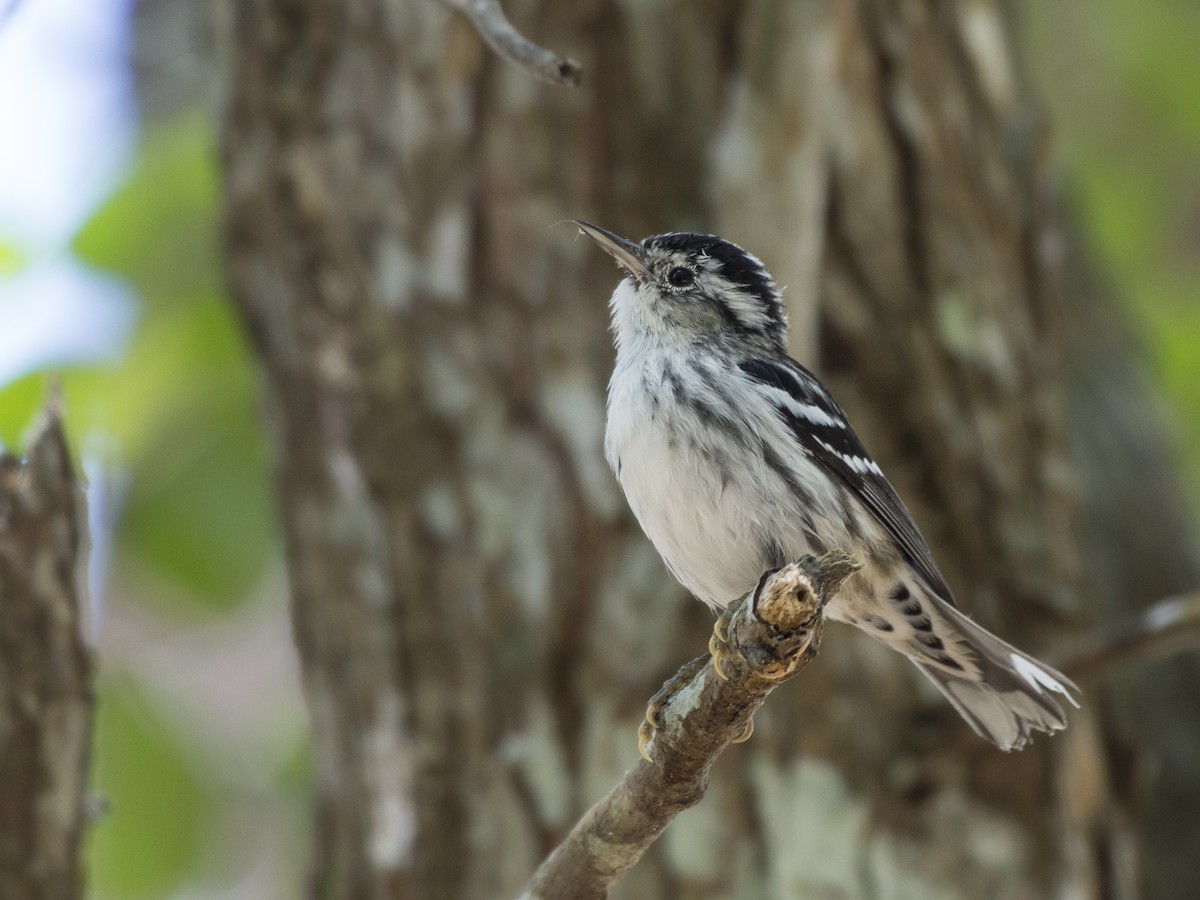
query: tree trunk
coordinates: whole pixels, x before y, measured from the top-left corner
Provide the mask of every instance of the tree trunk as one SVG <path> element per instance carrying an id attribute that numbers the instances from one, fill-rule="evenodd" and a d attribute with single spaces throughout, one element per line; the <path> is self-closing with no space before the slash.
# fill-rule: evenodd
<path id="1" fill-rule="evenodd" d="M 30 443 L 24 460 L 0 453 L 0 900 L 76 900 L 83 896 L 82 848 L 87 820 L 87 790 L 94 701 L 91 688 L 91 657 L 83 639 L 80 588 L 80 534 L 84 519 L 82 499 L 59 418 L 55 412 Z"/>
<path id="2" fill-rule="evenodd" d="M 547 86 L 488 54 L 466 19 L 431 0 L 250 0 L 232 5 L 231 64 L 223 144 L 231 286 L 263 364 L 289 558 L 294 618 L 317 755 L 314 897 L 509 897 L 576 819 L 632 762 L 645 701 L 661 679 L 706 646 L 710 617 L 673 582 L 633 521 L 601 457 L 605 383 L 612 359 L 605 304 L 618 276 L 608 261 L 560 220 L 584 217 L 631 236 L 681 229 L 714 230 L 760 254 L 786 290 L 796 355 L 822 372 L 914 512 L 963 604 L 987 625 L 1033 652 L 1050 650 L 1079 617 L 1080 548 L 1062 414 L 1065 377 L 1062 253 L 1038 135 L 1014 74 L 997 2 L 635 2 L 514 0 L 507 12 L 540 42 L 578 57 L 586 69 L 580 92 Z M 903 659 L 849 630 L 830 628 L 821 658 L 763 708 L 754 738 L 722 759 L 705 802 L 682 816 L 615 892 L 622 897 L 1020 897 L 1130 895 L 1107 760 L 1091 702 L 1065 735 L 1008 756 L 981 742 Z"/>

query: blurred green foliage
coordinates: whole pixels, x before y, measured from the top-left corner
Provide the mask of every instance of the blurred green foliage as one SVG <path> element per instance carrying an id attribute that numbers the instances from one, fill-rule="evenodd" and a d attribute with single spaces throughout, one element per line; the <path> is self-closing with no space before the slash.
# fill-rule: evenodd
<path id="1" fill-rule="evenodd" d="M 24 263 L 23 256 L 13 247 L 0 241 L 0 277 L 10 276 L 16 274 L 22 267 Z"/>
<path id="2" fill-rule="evenodd" d="M 93 776 L 104 810 L 92 832 L 89 879 L 95 890 L 103 895 L 138 900 L 164 897 L 179 884 L 185 873 L 199 861 L 205 828 L 210 826 L 213 816 L 211 789 L 202 783 L 201 775 L 189 763 L 172 730 L 162 719 L 152 697 L 135 680 L 123 678 L 103 681 L 96 725 L 97 752 Z"/>
<path id="3" fill-rule="evenodd" d="M 1195 506 L 1200 511 L 1200 64 L 1200 6 L 1189 0 L 1156 0 L 1145 4 L 1115 0 L 1024 0 L 1019 7 L 1020 34 L 1034 71 L 1034 81 L 1051 114 L 1056 142 L 1089 245 L 1095 250 L 1097 263 L 1128 305 L 1149 352 L 1154 371 L 1176 411 L 1180 425 L 1179 446 L 1189 474 Z"/>
<path id="4" fill-rule="evenodd" d="M 190 612 L 204 616 L 238 603 L 258 580 L 276 539 L 253 369 L 240 327 L 221 291 L 216 225 L 218 193 L 210 123 L 197 115 L 155 125 L 146 133 L 130 180 L 95 215 L 73 242 L 78 257 L 97 268 L 120 275 L 134 287 L 142 301 L 141 323 L 127 357 L 116 367 L 81 369 L 62 373 L 69 431 L 75 447 L 88 448 L 91 433 L 111 435 L 120 458 L 108 461 L 133 473 L 117 536 L 122 553 L 184 589 L 171 595 L 190 604 Z M 0 390 L 0 441 L 13 446 L 45 397 L 47 375 L 39 372 Z"/>
<path id="5" fill-rule="evenodd" d="M 261 584 L 269 562 L 278 556 L 278 540 L 254 370 L 239 324 L 222 293 L 217 231 L 219 194 L 211 122 L 197 114 L 153 124 L 145 131 L 129 179 L 88 222 L 72 244 L 82 262 L 124 279 L 138 294 L 141 316 L 128 354 L 118 365 L 78 368 L 60 373 L 72 446 L 84 453 L 99 453 L 107 464 L 130 475 L 115 533 L 115 572 L 134 572 L 136 583 L 163 586 L 149 596 L 114 585 L 112 602 L 143 604 L 153 620 L 188 628 L 237 611 Z M 88 860 L 93 896 L 134 900 L 165 897 L 200 878 L 212 877 L 211 848 L 223 826 L 212 773 L 200 766 L 176 717 L 165 715 L 164 696 L 148 689 L 122 659 L 102 658 L 93 789 L 110 807 L 91 831 Z M 46 397 L 48 373 L 35 373 L 0 389 L 0 442 L 16 447 Z M 277 765 L 286 771 L 280 793 L 303 796 L 308 780 L 307 753 L 286 730 Z M 0 252 L 0 269 L 18 270 L 22 262 L 15 252 Z"/>

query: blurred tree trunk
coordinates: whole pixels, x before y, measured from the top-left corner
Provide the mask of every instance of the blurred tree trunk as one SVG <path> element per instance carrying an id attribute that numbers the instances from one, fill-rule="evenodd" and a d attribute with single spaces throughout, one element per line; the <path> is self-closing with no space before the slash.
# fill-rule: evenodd
<path id="1" fill-rule="evenodd" d="M 87 817 L 87 794 L 94 701 L 91 684 L 92 661 L 83 639 L 80 588 L 80 536 L 84 521 L 82 498 L 57 412 L 53 412 L 30 442 L 24 460 L 0 452 L 0 900 L 75 900 L 84 896 L 82 857 Z"/>
<path id="2" fill-rule="evenodd" d="M 921 522 L 962 602 L 981 620 L 1035 653 L 1055 647 L 1081 615 L 1077 502 L 1062 414 L 1068 369 L 1064 247 L 1033 121 L 1015 75 L 998 2 L 635 2 L 514 0 L 507 12 L 540 42 L 583 60 L 586 82 L 578 93 L 543 85 L 488 54 L 468 22 L 432 0 L 251 0 L 231 5 L 230 72 L 223 145 L 230 282 L 263 364 L 288 546 L 295 626 L 317 751 L 314 897 L 499 897 L 513 894 L 582 810 L 630 765 L 645 701 L 662 678 L 706 645 L 709 615 L 674 584 L 630 517 L 601 456 L 604 387 L 612 357 L 605 304 L 618 273 L 562 220 L 582 216 L 632 236 L 684 228 L 717 231 L 757 252 L 786 286 L 795 354 L 824 373 Z M 1065 736 L 1008 756 L 981 742 L 901 657 L 840 628 L 829 632 L 821 658 L 761 712 L 753 741 L 726 755 L 703 804 L 681 817 L 616 892 L 623 897 L 1130 897 L 1132 852 L 1093 693 Z M 1116 443 L 1125 438 L 1119 411 L 1089 410 Z M 1165 554 L 1187 537 L 1163 532 L 1156 541 Z"/>

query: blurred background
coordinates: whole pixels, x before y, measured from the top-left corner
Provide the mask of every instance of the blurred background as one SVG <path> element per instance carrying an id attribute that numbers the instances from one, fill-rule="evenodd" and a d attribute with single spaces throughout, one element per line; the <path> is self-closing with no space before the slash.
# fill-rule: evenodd
<path id="1" fill-rule="evenodd" d="M 298 896 L 306 873 L 311 763 L 287 614 L 286 585 L 252 358 L 224 291 L 220 262 L 213 33 L 218 7 L 181 0 L 7 0 L 0 10 L 0 204 L 0 443 L 17 448 L 55 377 L 63 382 L 69 432 L 88 479 L 92 553 L 89 571 L 89 628 L 101 662 L 93 790 L 108 806 L 89 840 L 88 863 L 95 898 L 282 898 Z M 1124 301 L 1171 417 L 1195 510 L 1200 511 L 1200 285 L 1200 7 L 1186 0 L 1023 2 L 1014 8 L 1020 56 L 1052 126 L 1053 152 L 1096 266 Z"/>
<path id="2" fill-rule="evenodd" d="M 100 658 L 93 788 L 108 810 L 94 831 L 87 855 L 95 898 L 295 897 L 304 874 L 309 818 L 307 732 L 287 617 L 285 584 L 252 361 L 222 286 L 218 239 L 218 175 L 215 162 L 210 6 L 183 2 L 31 0 L 7 5 L 0 24 L 0 115 L 9 125 L 0 152 L 0 439 L 14 449 L 45 398 L 49 373 L 62 378 L 70 438 L 86 472 L 93 547 L 89 570 L 90 628 Z"/>

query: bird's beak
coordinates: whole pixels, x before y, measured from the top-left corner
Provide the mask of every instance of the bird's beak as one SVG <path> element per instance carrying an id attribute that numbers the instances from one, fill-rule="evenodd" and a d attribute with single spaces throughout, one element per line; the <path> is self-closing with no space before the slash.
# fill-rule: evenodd
<path id="1" fill-rule="evenodd" d="M 642 281 L 650 276 L 650 270 L 646 263 L 644 253 L 640 245 L 593 224 L 581 221 L 575 221 L 581 232 L 589 237 L 611 256 L 632 276 Z"/>

